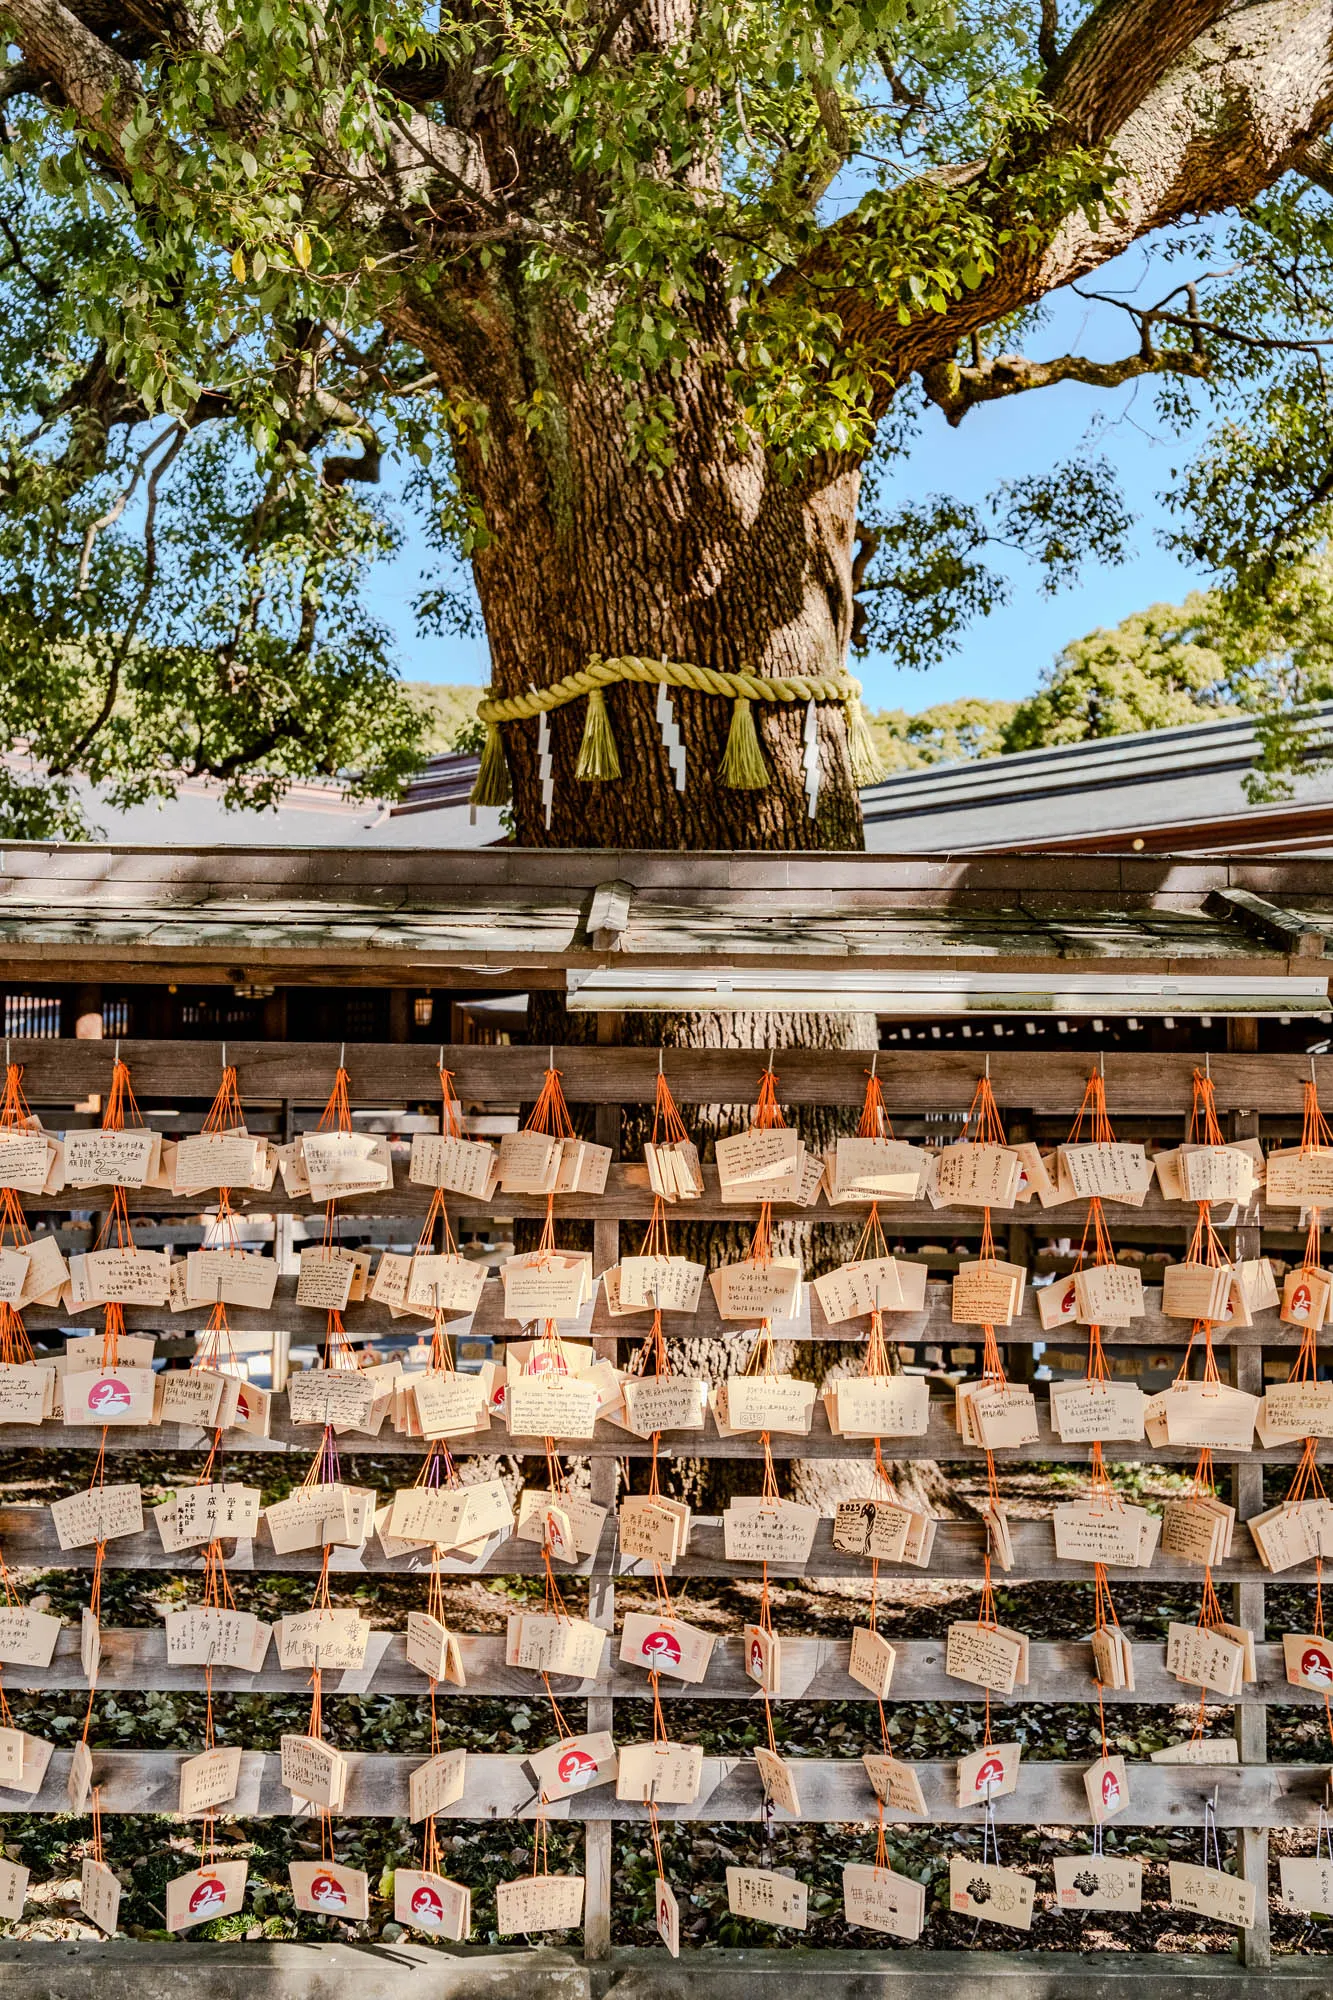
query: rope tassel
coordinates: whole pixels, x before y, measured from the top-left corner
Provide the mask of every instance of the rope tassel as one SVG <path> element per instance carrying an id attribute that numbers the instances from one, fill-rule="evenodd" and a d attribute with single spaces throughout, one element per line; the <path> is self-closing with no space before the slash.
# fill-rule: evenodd
<path id="1" fill-rule="evenodd" d="M 586 782 L 610 781 L 621 777 L 621 767 L 603 690 L 597 686 L 589 692 L 584 732 L 580 747 L 576 768 L 576 778 Z"/>
<path id="2" fill-rule="evenodd" d="M 886 774 L 883 762 L 864 714 L 859 697 L 851 695 L 844 704 L 844 711 L 849 760 L 854 781 L 859 788 L 882 781 Z"/>
<path id="3" fill-rule="evenodd" d="M 758 789 L 768 785 L 769 776 L 758 738 L 750 698 L 742 695 L 735 698 L 731 724 L 723 758 L 718 775 L 722 785 L 735 789 Z"/>
<path id="4" fill-rule="evenodd" d="M 474 805 L 500 807 L 509 803 L 512 796 L 512 784 L 504 749 L 500 727 L 496 721 L 488 720 L 485 725 L 486 733 L 479 768 L 469 802 Z"/>

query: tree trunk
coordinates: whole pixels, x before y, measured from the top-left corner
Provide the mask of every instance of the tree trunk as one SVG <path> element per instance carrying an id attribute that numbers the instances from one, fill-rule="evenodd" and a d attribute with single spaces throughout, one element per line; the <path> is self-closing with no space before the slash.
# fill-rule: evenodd
<path id="1" fill-rule="evenodd" d="M 691 359 L 671 386 L 673 463 L 656 472 L 645 462 L 622 410 L 624 390 L 588 380 L 581 351 L 565 359 L 549 326 L 539 365 L 524 355 L 491 401 L 485 449 L 460 444 L 460 457 L 485 513 L 490 540 L 473 564 L 491 650 L 493 690 L 505 696 L 549 684 L 601 657 L 636 655 L 775 676 L 843 670 L 852 619 L 851 565 L 860 470 L 846 461 L 824 464 L 800 483 L 784 484 L 757 444 L 736 447 L 739 411 L 702 360 Z M 525 845 L 733 849 L 859 848 L 863 844 L 859 801 L 848 763 L 843 711 L 837 703 L 818 704 L 820 779 L 816 814 L 810 815 L 803 756 L 804 704 L 755 703 L 754 716 L 771 778 L 763 790 L 729 790 L 716 780 L 733 714 L 727 698 L 673 688 L 670 699 L 686 753 L 686 788 L 677 792 L 655 712 L 656 689 L 621 684 L 606 695 L 622 773 L 618 782 L 579 782 L 574 773 L 587 710 L 582 698 L 549 715 L 553 784 L 549 826 L 541 795 L 537 720 L 504 725 L 518 840 Z M 519 409 L 543 382 L 541 425 L 528 430 Z"/>
<path id="2" fill-rule="evenodd" d="M 600 656 L 637 655 L 775 676 L 844 671 L 852 616 L 851 572 L 860 470 L 844 461 L 822 465 L 800 483 L 784 483 L 757 445 L 736 445 L 737 411 L 714 372 L 697 362 L 671 384 L 674 462 L 655 472 L 637 455 L 620 407 L 621 389 L 602 389 L 585 374 L 581 350 L 566 367 L 557 333 L 544 323 L 510 356 L 508 381 L 491 398 L 485 450 L 460 444 L 460 455 L 485 512 L 490 538 L 474 565 L 491 650 L 493 691 L 506 696 L 550 684 Z M 771 781 L 761 790 L 729 790 L 717 781 L 733 711 L 727 699 L 673 689 L 670 697 L 686 755 L 686 786 L 677 792 L 656 714 L 656 689 L 618 684 L 606 696 L 622 772 L 618 781 L 582 782 L 574 775 L 587 707 L 582 699 L 550 714 L 551 800 L 543 799 L 536 720 L 503 726 L 521 845 L 620 848 L 745 849 L 861 848 L 864 838 L 840 705 L 818 705 L 819 789 L 811 815 L 804 756 L 805 705 L 755 704 L 754 715 Z M 757 1086 L 764 1051 L 788 1047 L 875 1048 L 873 1015 L 772 1013 L 629 1015 L 621 1039 L 651 1045 L 754 1048 Z M 670 1221 L 674 1248 L 712 1266 L 743 1255 L 753 1229 L 745 1224 L 700 1225 L 678 1210 Z M 816 1273 L 851 1254 L 855 1226 L 784 1218 L 779 1240 Z M 824 1507 L 867 1483 L 868 1468 L 797 1459 L 788 1468 L 792 1491 Z M 594 1030 L 588 1016 L 569 1016 L 559 994 L 531 996 L 529 1030 L 534 1042 L 585 1041 Z M 681 1107 L 706 1157 L 716 1137 L 747 1122 L 751 1105 Z M 679 1338 L 680 1362 L 718 1373 L 744 1357 L 739 1341 Z M 699 1500 L 716 1505 L 727 1497 L 728 1461 L 677 1463 Z M 816 1381 L 845 1366 L 846 1348 L 792 1345 L 785 1364 Z M 816 1109 L 791 1118 L 811 1143 L 824 1144 L 855 1119 Z M 624 1120 L 624 1149 L 637 1154 L 645 1134 L 638 1116 Z M 921 1491 L 914 1467 L 902 1467 L 905 1490 Z M 542 419 L 528 427 L 537 387 Z"/>

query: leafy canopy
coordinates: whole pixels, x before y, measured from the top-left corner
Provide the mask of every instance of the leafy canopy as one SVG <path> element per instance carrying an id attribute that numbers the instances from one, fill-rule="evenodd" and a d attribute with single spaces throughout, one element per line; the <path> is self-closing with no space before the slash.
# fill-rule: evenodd
<path id="1" fill-rule="evenodd" d="M 1291 177 L 1220 225 L 1182 223 L 1163 250 L 1183 276 L 1151 314 L 1128 301 L 1123 359 L 1038 361 L 1042 255 L 1080 219 L 1114 251 L 1135 168 L 1105 119 L 1074 116 L 1060 93 L 1077 72 L 1085 101 L 1114 97 L 1116 62 L 1096 74 L 1098 35 L 1132 6 L 1053 10 L 1041 0 L 660 0 L 539 0 L 440 7 L 417 0 L 249 0 L 65 14 L 10 0 L 14 61 L 4 84 L 0 454 L 0 833 L 78 831 L 82 777 L 127 800 L 168 792 L 182 773 L 217 774 L 233 799 L 268 802 L 295 776 L 346 771 L 364 791 L 392 790 L 420 754 L 422 725 L 364 602 L 364 579 L 399 531 L 375 490 L 384 463 L 413 468 L 406 499 L 423 510 L 442 570 L 523 524 L 486 514 L 476 480 L 503 426 L 544 439 L 554 465 L 572 375 L 602 383 L 615 445 L 653 477 L 677 461 L 694 377 L 722 384 L 731 448 L 763 451 L 771 477 L 814 486 L 832 465 L 871 456 L 881 470 L 926 457 L 923 418 L 959 424 L 981 403 L 1078 379 L 1109 389 L 1146 374 L 1184 449 L 1169 499 L 1177 536 L 1251 626 L 1279 613 L 1287 576 L 1322 546 L 1333 523 L 1323 341 L 1333 295 L 1333 225 L 1324 193 Z M 1133 528 L 1107 459 L 1088 443 L 1042 477 L 1005 486 L 986 513 L 940 495 L 892 509 L 869 480 L 857 644 L 926 665 L 1004 593 L 986 546 L 1022 549 L 1054 589 L 1087 560 L 1119 561 Z M 428 630 L 476 617 L 438 573 L 426 579 L 419 611 Z"/>

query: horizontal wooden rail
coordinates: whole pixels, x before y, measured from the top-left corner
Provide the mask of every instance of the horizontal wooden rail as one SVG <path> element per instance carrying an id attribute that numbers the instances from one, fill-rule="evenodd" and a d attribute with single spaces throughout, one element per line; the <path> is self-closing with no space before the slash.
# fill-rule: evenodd
<path id="1" fill-rule="evenodd" d="M 1093 1063 L 1086 1052 L 989 1052 L 979 1036 L 975 1051 L 879 1050 L 876 1067 L 890 1113 L 965 1113 L 986 1062 L 999 1105 L 1072 1118 Z M 292 1043 L 227 1041 L 228 1059 L 236 1066 L 242 1101 L 323 1104 L 343 1048 L 352 1102 L 359 1105 L 438 1100 L 437 1045 L 425 1043 Z M 1227 1053 L 1210 1056 L 1210 1069 L 1219 1108 L 1298 1118 L 1311 1065 L 1305 1055 Z M 571 1045 L 554 1050 L 565 1093 L 572 1103 L 652 1104 L 658 1070 L 657 1048 Z M 30 1101 L 68 1105 L 110 1086 L 113 1042 L 12 1038 L 11 1058 L 24 1066 L 24 1087 Z M 1187 1053 L 1116 1053 L 1105 1054 L 1107 1102 L 1111 1115 L 1179 1116 L 1190 1109 L 1195 1058 Z M 125 1039 L 118 1044 L 141 1100 L 211 1097 L 219 1081 L 220 1044 L 206 1041 Z M 548 1047 L 448 1045 L 441 1052 L 463 1102 L 511 1104 L 535 1100 L 548 1059 Z M 860 1107 L 864 1094 L 870 1052 L 788 1049 L 775 1056 L 781 1104 Z M 663 1062 L 676 1101 L 685 1105 L 752 1102 L 765 1057 L 757 1051 L 670 1049 Z"/>
<path id="2" fill-rule="evenodd" d="M 204 1691 L 205 1669 L 169 1665 L 161 1627 L 103 1629 L 98 1689 L 118 1693 L 144 1689 Z M 782 1701 L 871 1701 L 871 1695 L 847 1673 L 849 1642 L 782 1634 Z M 1033 1642 L 1029 1649 L 1030 1681 L 1007 1696 L 992 1693 L 991 1708 L 1040 1703 L 1088 1702 L 1096 1695 L 1089 1642 Z M 323 1672 L 324 1695 L 424 1694 L 428 1683 L 420 1670 L 407 1662 L 403 1635 L 376 1629 L 368 1641 L 366 1666 L 357 1670 Z M 540 1694 L 540 1681 L 532 1673 L 504 1665 L 504 1636 L 459 1633 L 466 1687 L 440 1682 L 438 1696 L 455 1701 L 494 1696 L 515 1697 Z M 983 1700 L 982 1694 L 944 1673 L 944 1640 L 895 1641 L 897 1659 L 888 1702 Z M 762 1701 L 762 1695 L 745 1671 L 743 1640 L 730 1635 L 717 1639 L 704 1682 L 695 1685 L 661 1677 L 662 1700 Z M 1107 1704 L 1197 1705 L 1197 1694 L 1166 1673 L 1162 1639 L 1135 1642 L 1136 1690 L 1103 1689 Z M 78 1627 L 63 1631 L 50 1668 L 6 1667 L 3 1674 L 9 1691 L 82 1690 L 89 1688 L 80 1663 Z M 652 1699 L 647 1675 L 618 1661 L 612 1644 L 596 1679 L 551 1676 L 561 1698 Z M 1280 1642 L 1256 1645 L 1257 1680 L 1245 1689 L 1245 1699 L 1321 1707 L 1323 1695 L 1287 1683 Z M 213 1668 L 213 1693 L 302 1692 L 309 1673 L 281 1670 L 271 1645 L 269 1659 L 258 1674 Z"/>
<path id="3" fill-rule="evenodd" d="M 951 1420 L 952 1402 L 934 1398 L 925 1436 L 882 1439 L 885 1457 L 985 1462 L 985 1451 L 962 1442 Z M 817 1408 L 809 1435 L 770 1435 L 774 1458 L 872 1459 L 876 1440 L 841 1437 L 830 1432 L 822 1408 Z M 211 1433 L 178 1424 L 112 1427 L 106 1434 L 109 1453 L 203 1451 L 212 1443 Z M 664 1438 L 659 1448 L 663 1457 L 752 1459 L 762 1463 L 765 1449 L 759 1436 L 720 1438 L 709 1415 L 705 1430 Z M 89 1426 L 6 1426 L 0 1429 L 0 1448 L 31 1449 L 53 1446 L 96 1451 L 102 1446 L 102 1429 Z M 276 1451 L 314 1456 L 321 1436 L 317 1426 L 297 1427 L 275 1415 L 269 1439 L 228 1432 L 225 1450 L 235 1456 Z M 573 1458 L 652 1458 L 654 1444 L 602 1420 L 592 1440 L 555 1440 L 560 1455 Z M 996 1453 L 998 1467 L 1037 1460 L 1087 1465 L 1088 1445 L 1064 1443 L 1049 1429 L 1043 1394 L 1038 1400 L 1039 1438 L 1020 1453 Z M 545 1447 L 542 1438 L 511 1438 L 502 1423 L 486 1431 L 447 1440 L 454 1457 L 516 1452 L 539 1455 Z M 387 1426 L 378 1438 L 350 1434 L 337 1441 L 343 1454 L 420 1459 L 426 1452 L 422 1442 L 390 1431 Z M 1106 1447 L 1108 1460 L 1185 1466 L 1197 1464 L 1198 1446 L 1154 1446 L 1145 1440 Z M 1211 1453 L 1215 1463 L 1295 1464 L 1301 1455 L 1301 1440 L 1250 1453 L 1219 1448 Z"/>
<path id="4" fill-rule="evenodd" d="M 933 1280 L 929 1282 L 923 1312 L 885 1314 L 885 1335 L 895 1342 L 981 1348 L 982 1329 L 952 1322 L 950 1284 Z M 315 1344 L 324 1340 L 326 1314 L 295 1306 L 296 1277 L 279 1277 L 271 1309 L 228 1307 L 229 1324 L 236 1332 L 268 1332 L 279 1326 Z M 1184 1350 L 1193 1324 L 1161 1313 L 1161 1288 L 1145 1287 L 1146 1315 L 1126 1326 L 1103 1330 L 1104 1346 Z M 864 1345 L 868 1337 L 867 1319 L 828 1324 L 812 1286 L 808 1285 L 801 1315 L 772 1321 L 775 1339 Z M 578 1318 L 559 1322 L 565 1339 L 619 1339 L 631 1350 L 649 1331 L 652 1313 L 615 1317 L 608 1312 L 601 1286 Z M 426 1319 L 395 1318 L 378 1302 L 364 1301 L 348 1307 L 343 1317 L 351 1340 L 390 1339 L 401 1346 L 429 1338 L 430 1324 Z M 1029 1291 L 1019 1318 L 994 1332 L 999 1345 L 1021 1347 L 1042 1344 L 1063 1350 L 1086 1348 L 1088 1328 L 1073 1324 L 1043 1329 Z M 479 1336 L 500 1342 L 524 1338 L 525 1327 L 503 1316 L 503 1294 L 499 1281 L 489 1284 L 475 1313 L 448 1322 L 455 1341 Z M 1303 1331 L 1269 1311 L 1250 1327 L 1214 1328 L 1214 1348 L 1297 1348 Z M 747 1331 L 737 1323 L 720 1321 L 710 1288 L 705 1283 L 695 1315 L 668 1313 L 663 1318 L 668 1339 L 745 1338 Z M 126 1307 L 125 1323 L 134 1330 L 160 1330 L 168 1338 L 204 1329 L 213 1308 L 201 1306 L 171 1315 L 160 1308 Z M 23 1323 L 34 1336 L 73 1326 L 93 1328 L 101 1324 L 101 1309 L 74 1316 L 62 1308 L 26 1307 Z"/>
<path id="5" fill-rule="evenodd" d="M 610 1167 L 604 1194 L 556 1197 L 556 1223 L 586 1219 L 648 1222 L 654 1205 L 645 1164 L 631 1162 Z M 984 1213 L 978 1208 L 933 1207 L 924 1201 L 879 1204 L 886 1237 L 980 1235 Z M 1140 1207 L 1106 1201 L 1103 1212 L 1114 1239 L 1126 1229 L 1179 1239 L 1182 1247 L 1197 1218 L 1195 1205 L 1150 1197 Z M 430 1205 L 433 1191 L 408 1182 L 401 1167 L 394 1188 L 339 1202 L 339 1213 L 353 1223 L 372 1217 L 422 1221 Z M 688 1223 L 757 1220 L 759 1204 L 721 1202 L 715 1166 L 704 1166 L 704 1197 L 669 1210 L 669 1220 Z M 485 1199 L 446 1195 L 452 1218 L 545 1218 L 546 1197 L 504 1194 Z M 1053 1235 L 1081 1234 L 1087 1203 L 1045 1211 L 1033 1206 L 991 1212 L 996 1229 L 1010 1223 Z M 164 1189 L 128 1190 L 126 1204 L 133 1215 L 194 1216 L 215 1206 L 215 1196 L 177 1196 Z M 288 1198 L 278 1181 L 271 1191 L 232 1190 L 231 1203 L 237 1216 L 323 1213 L 305 1196 Z M 1258 1200 L 1242 1212 L 1235 1203 L 1214 1205 L 1211 1218 L 1219 1230 L 1243 1219 L 1248 1225 L 1294 1235 L 1298 1215 L 1291 1209 L 1270 1211 Z M 870 1202 L 849 1202 L 833 1208 L 822 1202 L 808 1211 L 773 1203 L 774 1213 L 816 1223 L 858 1224 L 869 1214 Z M 68 1189 L 57 1196 L 32 1197 L 28 1207 L 43 1213 L 86 1211 L 106 1206 L 105 1191 Z"/>
<path id="6" fill-rule="evenodd" d="M 1129 1775 L 1130 1803 L 1116 1819 L 1117 1827 L 1199 1826 L 1205 1796 L 1216 1790 L 1219 1827 L 1315 1827 L 1324 1790 L 1325 1768 L 1315 1764 L 1185 1768 L 1132 1764 Z M 190 1752 L 93 1751 L 93 1774 L 104 1813 L 175 1813 L 181 1765 Z M 994 1801 L 995 1819 L 1002 1824 L 1087 1826 L 1090 1816 L 1082 1778 L 1088 1763 L 1032 1761 L 1022 1766 L 1018 1792 Z M 466 1795 L 440 1816 L 469 1822 L 535 1816 L 538 1802 L 533 1776 L 521 1755 L 469 1755 Z M 872 1822 L 878 1808 L 859 1757 L 836 1760 L 793 1758 L 804 1821 L 824 1823 Z M 692 1804 L 659 1806 L 661 1818 L 697 1822 L 754 1822 L 763 1819 L 765 1797 L 751 1757 L 705 1757 L 700 1795 Z M 409 1806 L 408 1778 L 425 1757 L 349 1753 L 345 1818 L 405 1816 Z M 291 1816 L 292 1796 L 282 1785 L 278 1755 L 247 1751 L 242 1754 L 239 1791 L 226 1814 L 238 1819 Z M 955 1761 L 914 1763 L 928 1810 L 925 1821 L 979 1827 L 978 1807 L 958 1805 Z M 613 1787 L 605 1786 L 547 1806 L 549 1819 L 647 1822 L 647 1807 L 615 1798 Z M 0 1809 L 68 1814 L 66 1784 L 71 1752 L 56 1751 L 40 1794 L 32 1801 L 0 1789 Z M 779 1812 L 774 1824 L 798 1824 Z"/>
<path id="7" fill-rule="evenodd" d="M 81 1569 L 93 1567 L 92 1547 L 61 1552 L 47 1508 L 25 1505 L 0 1508 L 0 1544 L 11 1567 Z M 981 1584 L 986 1540 L 980 1523 L 945 1521 L 937 1529 L 929 1572 L 882 1563 L 881 1581 L 960 1581 Z M 1014 1520 L 1009 1524 L 1015 1559 L 1013 1571 L 996 1574 L 996 1583 L 1057 1580 L 1092 1585 L 1091 1566 L 1057 1561 L 1050 1522 Z M 690 1551 L 669 1572 L 674 1579 L 760 1577 L 759 1565 L 726 1560 L 720 1519 L 702 1516 L 692 1523 Z M 444 1575 L 542 1575 L 544 1571 L 539 1544 L 498 1537 L 482 1559 L 443 1557 L 437 1568 Z M 203 1569 L 203 1553 L 165 1555 L 155 1527 L 107 1543 L 107 1569 L 156 1569 L 180 1573 Z M 831 1520 L 817 1526 L 811 1557 L 803 1567 L 769 1563 L 769 1578 L 858 1577 L 870 1582 L 869 1562 L 833 1549 Z M 333 1547 L 329 1570 L 335 1575 L 393 1574 L 426 1576 L 432 1567 L 429 1551 L 414 1551 L 388 1561 L 374 1538 L 364 1549 Z M 319 1574 L 323 1552 L 311 1550 L 278 1555 L 263 1539 L 234 1543 L 226 1559 L 231 1572 Z M 652 1579 L 651 1563 L 619 1555 L 614 1521 L 607 1519 L 598 1551 L 558 1570 L 561 1577 L 625 1577 Z M 1166 1581 L 1203 1586 L 1200 1568 L 1159 1552 L 1149 1570 L 1108 1567 L 1115 1582 L 1153 1586 Z M 1230 1557 L 1213 1567 L 1214 1583 L 1256 1581 L 1271 1576 L 1260 1564 L 1249 1534 L 1238 1528 Z M 1282 1583 L 1314 1583 L 1314 1563 L 1283 1572 Z"/>

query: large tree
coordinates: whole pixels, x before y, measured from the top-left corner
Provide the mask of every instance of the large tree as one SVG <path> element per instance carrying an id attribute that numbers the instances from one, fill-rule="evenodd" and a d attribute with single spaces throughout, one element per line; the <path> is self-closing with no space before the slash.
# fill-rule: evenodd
<path id="1" fill-rule="evenodd" d="M 282 771 L 364 750 L 369 773 L 391 779 L 411 749 L 350 580 L 383 531 L 367 501 L 386 451 L 411 454 L 443 562 L 426 609 L 447 618 L 446 549 L 470 558 L 499 693 L 512 696 L 621 655 L 776 676 L 843 672 L 861 589 L 871 613 L 858 627 L 921 658 L 989 597 L 977 552 L 989 534 L 1027 547 L 1058 578 L 1087 549 L 1115 555 L 1127 526 L 1105 468 L 1085 455 L 997 495 L 991 521 L 939 497 L 860 515 L 867 465 L 906 450 L 931 407 L 954 425 L 992 399 L 1156 377 L 1168 420 L 1222 419 L 1178 488 L 1182 535 L 1200 561 L 1251 592 L 1327 534 L 1333 467 L 1323 359 L 1330 286 L 1333 0 L 1110 0 L 1060 13 L 1055 0 L 475 0 L 436 8 L 399 0 L 7 0 L 1 381 L 9 412 L 0 565 L 7 575 L 0 733 L 26 737 L 59 773 L 97 766 L 161 785 L 175 769 Z M 550 826 L 546 825 L 534 719 L 505 727 L 519 838 L 535 843 L 858 846 L 860 821 L 841 706 L 819 707 L 819 810 L 809 819 L 803 707 L 757 706 L 769 785 L 737 791 L 716 782 L 732 711 L 716 694 L 676 692 L 688 782 L 675 790 L 650 688 L 617 685 L 607 698 L 623 776 L 595 784 L 575 778 L 585 702 L 553 715 Z M 1118 357 L 1041 356 L 1040 303 L 1143 240 L 1169 248 L 1180 283 L 1149 310 L 1114 291 L 1127 331 Z"/>

